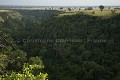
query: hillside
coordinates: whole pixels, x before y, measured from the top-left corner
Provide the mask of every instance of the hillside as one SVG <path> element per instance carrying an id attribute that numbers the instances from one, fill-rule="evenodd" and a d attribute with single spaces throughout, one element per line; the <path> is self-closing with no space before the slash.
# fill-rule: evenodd
<path id="1" fill-rule="evenodd" d="M 77 9 L 69 11 L 68 10 L 63 12 L 63 13 L 58 16 L 72 15 L 81 14 L 81 13 L 94 16 L 99 16 L 107 18 L 111 17 L 117 14 L 120 14 L 120 9 L 114 9 L 116 10 L 115 13 L 111 13 L 113 12 L 111 10 L 113 9 L 106 9 L 101 12 L 99 9 L 85 10 L 75 10 Z"/>
<path id="2" fill-rule="evenodd" d="M 25 72 L 21 70 L 26 69 L 31 67 L 27 65 L 26 64 L 26 68 L 23 63 L 27 63 L 30 65 L 41 65 L 39 66 L 34 66 L 34 68 L 32 72 L 32 77 L 34 74 L 34 80 L 40 79 L 41 78 L 35 75 L 40 75 L 39 72 L 42 72 L 45 76 L 43 80 L 46 78 L 48 73 L 48 79 L 51 80 L 119 80 L 120 78 L 120 47 L 120 36 L 119 38 L 120 32 L 120 14 L 115 14 L 114 16 L 107 18 L 102 17 L 104 16 L 95 16 L 81 13 L 79 14 L 60 16 L 61 14 L 51 12 L 53 13 L 46 18 L 40 19 L 39 13 L 43 14 L 44 16 L 44 12 L 36 11 L 32 10 L 34 11 L 16 11 L 17 13 L 14 17 L 19 15 L 22 16 L 21 19 L 16 18 L 12 18 L 8 13 L 0 13 L 1 19 L 1 23 L 0 32 L 1 32 L 0 44 L 5 45 L 0 47 L 0 60 L 1 64 L 0 65 L 0 72 L 1 76 L 7 74 L 13 74 L 12 70 L 17 73 L 18 71 L 23 77 Z M 11 18 L 6 19 L 6 16 L 10 16 Z M 5 34 L 9 36 L 4 37 L 6 36 L 1 33 L 5 33 Z M 50 14 L 47 11 L 46 14 Z M 30 17 L 28 19 L 28 16 L 32 16 Z M 2 20 L 3 18 L 4 22 Z M 44 73 L 47 72 L 47 74 Z M 15 76 L 17 76 L 16 73 Z"/>
<path id="3" fill-rule="evenodd" d="M 43 30 L 41 31 L 42 37 L 43 38 L 52 39 L 56 41 L 53 43 L 47 43 L 47 46 L 44 48 L 47 49 L 47 52 L 42 53 L 38 51 L 40 56 L 41 55 L 42 55 L 46 66 L 46 73 L 47 71 L 51 80 L 55 79 L 58 80 L 94 80 L 118 80 L 119 71 L 120 70 L 115 70 L 117 65 L 117 69 L 118 69 L 120 56 L 120 48 L 119 50 L 120 44 L 119 42 L 120 38 L 119 39 L 120 31 L 120 23 L 119 25 L 120 19 L 120 15 L 117 15 L 113 17 L 108 19 L 104 19 L 103 17 L 98 17 L 87 15 L 81 14 L 77 14 L 79 15 L 73 15 L 53 18 L 46 21 L 42 25 Z M 41 39 L 40 35 L 39 38 Z"/>

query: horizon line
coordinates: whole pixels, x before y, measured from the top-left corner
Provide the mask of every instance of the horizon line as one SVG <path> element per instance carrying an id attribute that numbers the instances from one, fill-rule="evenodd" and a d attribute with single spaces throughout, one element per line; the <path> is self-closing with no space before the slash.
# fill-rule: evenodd
<path id="1" fill-rule="evenodd" d="M 64 6 L 62 7 L 67 6 L 101 6 L 99 5 L 1 5 L 0 3 L 0 6 L 54 6 L 52 7 L 60 6 Z M 105 6 L 118 6 L 116 7 L 120 6 L 120 5 L 102 5 Z"/>

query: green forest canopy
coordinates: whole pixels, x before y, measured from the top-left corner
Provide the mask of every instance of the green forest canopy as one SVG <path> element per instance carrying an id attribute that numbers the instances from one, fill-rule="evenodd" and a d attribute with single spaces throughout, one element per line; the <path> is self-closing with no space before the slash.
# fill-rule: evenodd
<path id="1" fill-rule="evenodd" d="M 21 79 L 26 80 L 24 79 L 29 78 L 31 80 L 44 80 L 48 77 L 49 80 L 104 80 L 119 80 L 120 78 L 120 43 L 120 36 L 119 38 L 120 32 L 120 14 L 116 14 L 115 16 L 108 18 L 107 19 L 99 16 L 93 16 L 85 14 L 68 15 L 60 17 L 55 17 L 60 14 L 59 13 L 58 11 L 49 11 L 45 12 L 37 11 L 15 11 L 14 13 L 17 14 L 21 15 L 22 17 L 21 19 L 17 18 L 13 18 L 9 15 L 14 14 L 6 12 L 0 13 L 1 20 L 5 20 L 0 22 L 0 76 L 1 74 L 0 79 L 10 80 L 17 79 Z M 69 42 L 54 42 L 56 41 L 50 42 L 24 42 L 23 39 L 35 40 L 36 39 L 44 39 L 44 40 L 48 39 L 52 40 L 61 39 L 65 40 L 76 39 L 83 39 L 83 41 L 81 42 L 67 41 Z M 40 16 L 46 15 L 49 17 L 44 18 L 44 21 Z M 17 16 L 19 15 L 13 15 L 15 16 L 13 17 Z M 32 16 L 30 17 L 28 19 L 28 16 Z M 28 75 L 25 77 L 23 76 Z"/>

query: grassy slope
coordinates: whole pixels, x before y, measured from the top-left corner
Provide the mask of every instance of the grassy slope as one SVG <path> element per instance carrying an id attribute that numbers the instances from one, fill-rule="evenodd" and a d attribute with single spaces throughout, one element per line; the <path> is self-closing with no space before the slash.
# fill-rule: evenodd
<path id="1" fill-rule="evenodd" d="M 112 10 L 104 10 L 101 12 L 102 11 L 95 9 L 97 10 L 78 10 L 66 11 L 60 14 L 59 16 L 72 15 L 73 15 L 77 14 L 82 13 L 94 16 L 98 16 L 107 17 L 105 18 L 110 17 L 114 15 L 119 14 L 120 14 L 120 10 L 117 10 L 116 13 L 113 14 L 111 11 Z M 95 11 L 95 14 L 92 14 L 93 11 Z"/>
<path id="2" fill-rule="evenodd" d="M 75 9 L 70 11 L 67 10 L 63 12 L 60 14 L 59 13 L 59 17 L 62 16 L 69 15 L 73 15 L 82 13 L 94 16 L 101 16 L 107 18 L 108 18 L 117 14 L 120 14 L 120 10 L 118 9 L 114 14 L 110 11 L 112 10 L 107 10 L 107 9 L 102 11 L 102 13 L 99 9 L 91 10 L 79 10 Z M 1 13 L 5 12 L 10 14 L 8 15 L 13 18 L 17 18 L 15 17 L 19 18 L 22 16 L 18 13 L 12 12 L 14 11 L 6 10 L 0 10 L 0 14 Z M 93 11 L 95 11 L 95 14 L 92 14 Z M 12 14 L 11 15 L 11 13 L 12 13 Z"/>
<path id="3" fill-rule="evenodd" d="M 21 20 L 22 16 L 20 13 L 14 11 L 6 10 L 0 10 L 0 14 L 1 18 L 4 19 L 5 18 L 6 20 L 8 18 L 17 19 Z M 3 17 L 4 15 L 4 18 L 2 18 Z"/>

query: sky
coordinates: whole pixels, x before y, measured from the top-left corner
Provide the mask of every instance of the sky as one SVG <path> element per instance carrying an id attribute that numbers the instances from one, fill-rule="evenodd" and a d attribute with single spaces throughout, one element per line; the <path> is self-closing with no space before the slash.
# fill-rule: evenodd
<path id="1" fill-rule="evenodd" d="M 120 0 L 0 0 L 0 5 L 24 5 L 39 6 L 97 6 L 101 5 L 108 6 L 120 6 Z"/>

